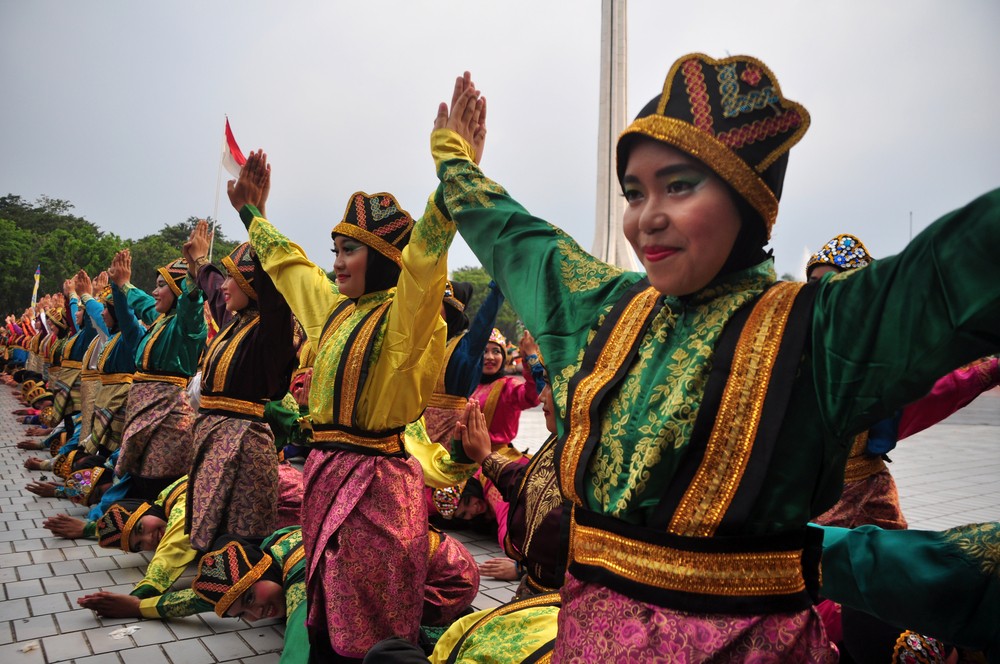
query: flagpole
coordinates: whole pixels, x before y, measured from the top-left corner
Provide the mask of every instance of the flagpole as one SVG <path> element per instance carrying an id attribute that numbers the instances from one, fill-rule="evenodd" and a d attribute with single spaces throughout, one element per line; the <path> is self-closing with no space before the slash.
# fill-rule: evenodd
<path id="1" fill-rule="evenodd" d="M 213 222 L 211 231 L 209 252 L 208 257 L 209 262 L 212 262 L 212 257 L 214 245 L 214 236 L 218 218 L 219 198 L 219 194 L 221 186 L 222 168 L 222 156 L 227 148 L 226 138 L 224 133 L 223 140 L 223 150 L 221 151 L 217 170 L 217 179 L 215 191 L 215 199 L 213 215 Z"/>

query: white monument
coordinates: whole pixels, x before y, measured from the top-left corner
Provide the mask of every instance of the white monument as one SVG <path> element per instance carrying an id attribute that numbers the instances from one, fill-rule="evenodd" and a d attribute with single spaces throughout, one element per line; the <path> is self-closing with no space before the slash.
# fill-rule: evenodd
<path id="1" fill-rule="evenodd" d="M 602 0 L 602 15 L 600 105 L 598 137 L 598 157 L 595 235 L 592 253 L 602 260 L 630 270 L 636 269 L 632 249 L 624 237 L 622 229 L 622 216 L 625 204 L 620 191 L 615 168 L 615 148 L 618 137 L 627 125 L 626 97 L 627 85 L 626 0 Z"/>

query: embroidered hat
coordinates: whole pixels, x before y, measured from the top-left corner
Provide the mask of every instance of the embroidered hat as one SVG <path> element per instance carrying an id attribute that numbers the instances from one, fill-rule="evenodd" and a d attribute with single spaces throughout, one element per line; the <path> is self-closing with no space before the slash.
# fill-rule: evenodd
<path id="1" fill-rule="evenodd" d="M 783 97 L 776 78 L 763 62 L 748 56 L 734 56 L 716 60 L 698 52 L 678 59 L 669 71 L 661 94 L 649 102 L 621 135 L 617 147 L 617 169 L 620 182 L 623 178 L 632 136 L 646 136 L 673 146 L 703 162 L 722 178 L 761 215 L 769 237 L 777 215 L 788 152 L 803 136 L 810 123 L 809 113 L 801 105 Z"/>
<path id="2" fill-rule="evenodd" d="M 344 214 L 343 220 L 333 228 L 331 235 L 343 235 L 351 237 L 363 243 L 401 266 L 401 251 L 409 241 L 414 222 L 409 213 L 402 209 L 392 195 L 384 192 L 371 195 L 356 191 L 351 197 Z"/>
<path id="3" fill-rule="evenodd" d="M 451 280 L 446 281 L 446 282 L 443 300 L 444 303 L 450 305 L 459 312 L 464 312 L 466 303 L 460 300 L 456 292 L 455 286 Z M 469 300 L 466 297 L 466 302 Z"/>
<path id="4" fill-rule="evenodd" d="M 433 492 L 433 503 L 438 513 L 445 519 L 452 519 L 458 507 L 466 482 L 465 480 L 459 484 L 441 489 L 435 489 Z"/>
<path id="5" fill-rule="evenodd" d="M 228 273 L 247 296 L 254 301 L 258 299 L 257 294 L 253 286 L 254 279 L 256 272 L 256 267 L 249 241 L 238 245 L 228 256 L 223 257 L 221 261 Z"/>
<path id="6" fill-rule="evenodd" d="M 98 293 L 95 298 L 102 304 L 106 306 L 113 306 L 113 291 L 111 287 L 107 286 Z"/>
<path id="7" fill-rule="evenodd" d="M 31 406 L 35 406 L 40 401 L 47 399 L 52 399 L 53 397 L 52 393 L 46 390 L 44 386 L 40 384 L 37 384 L 28 391 L 25 398 Z"/>
<path id="8" fill-rule="evenodd" d="M 157 271 L 164 279 L 171 291 L 179 298 L 182 294 L 181 284 L 187 273 L 188 267 L 186 262 L 183 258 L 179 258 L 164 266 L 157 269 Z"/>
<path id="9" fill-rule="evenodd" d="M 120 547 L 123 552 L 132 552 L 130 537 L 132 530 L 141 517 L 153 507 L 150 503 L 136 500 L 124 500 L 112 504 L 110 508 L 99 518 L 96 524 L 100 547 L 107 548 Z"/>
<path id="10" fill-rule="evenodd" d="M 195 594 L 215 606 L 215 613 L 221 617 L 225 615 L 230 606 L 248 589 L 261 578 L 274 561 L 270 555 L 235 538 L 224 537 L 216 540 L 215 545 L 225 542 L 223 546 L 205 554 L 198 563 L 197 575 L 192 582 L 191 588 Z"/>
<path id="11" fill-rule="evenodd" d="M 47 320 L 48 319 L 61 330 L 64 331 L 67 329 L 67 325 L 65 313 L 65 309 L 62 307 L 54 307 L 46 311 Z"/>
<path id="12" fill-rule="evenodd" d="M 28 379 L 24 381 L 21 386 L 21 393 L 23 398 L 27 401 L 27 395 L 38 385 L 37 381 Z"/>
<path id="13" fill-rule="evenodd" d="M 73 464 L 78 452 L 76 448 L 65 454 L 57 456 L 53 463 L 52 470 L 55 475 L 64 479 L 68 479 L 72 473 L 73 469 Z"/>
<path id="14" fill-rule="evenodd" d="M 488 343 L 493 343 L 499 345 L 503 351 L 505 356 L 508 343 L 506 338 L 496 327 L 492 331 L 488 340 Z"/>
<path id="15" fill-rule="evenodd" d="M 864 267 L 871 263 L 873 259 L 862 241 L 852 234 L 841 234 L 830 240 L 817 252 L 811 256 L 806 266 L 806 272 L 807 278 L 813 266 L 824 265 L 830 265 L 842 271 Z"/>
<path id="16" fill-rule="evenodd" d="M 109 469 L 103 466 L 95 466 L 74 471 L 66 481 L 64 494 L 70 498 L 80 498 L 85 504 L 89 504 L 94 488 L 98 486 L 111 483 L 111 473 Z"/>

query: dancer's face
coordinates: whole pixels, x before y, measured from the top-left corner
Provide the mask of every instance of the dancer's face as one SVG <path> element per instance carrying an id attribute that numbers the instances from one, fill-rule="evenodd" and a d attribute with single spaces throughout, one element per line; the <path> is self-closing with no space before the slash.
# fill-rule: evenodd
<path id="1" fill-rule="evenodd" d="M 546 385 L 540 394 L 539 398 L 542 404 L 546 427 L 550 433 L 556 433 L 556 423 L 555 406 L 550 385 Z"/>
<path id="2" fill-rule="evenodd" d="M 227 276 L 222 285 L 223 294 L 227 310 L 231 312 L 237 312 L 246 308 L 249 304 L 249 296 L 241 289 L 237 283 L 231 276 Z"/>
<path id="3" fill-rule="evenodd" d="M 501 371 L 504 366 L 506 357 L 502 348 L 497 344 L 491 342 L 486 344 L 483 359 L 483 374 L 486 376 L 491 376 Z"/>
<path id="4" fill-rule="evenodd" d="M 141 517 L 130 536 L 130 544 L 133 550 L 150 551 L 155 551 L 164 535 L 166 527 L 166 522 L 162 519 L 153 515 L 148 514 Z"/>
<path id="5" fill-rule="evenodd" d="M 810 282 L 819 280 L 826 274 L 840 272 L 835 266 L 821 264 L 813 267 L 808 273 L 808 281 Z"/>
<path id="6" fill-rule="evenodd" d="M 337 285 L 341 294 L 352 299 L 357 299 L 365 293 L 365 279 L 368 257 L 368 246 L 348 236 L 339 235 L 335 237 L 333 251 L 335 255 L 334 269 Z"/>
<path id="7" fill-rule="evenodd" d="M 226 612 L 230 617 L 240 617 L 249 622 L 273 618 L 279 618 L 285 616 L 286 612 L 285 594 L 282 586 L 274 581 L 266 580 L 260 580 L 251 585 L 243 595 L 236 599 Z"/>
<path id="8" fill-rule="evenodd" d="M 644 267 L 652 285 L 663 294 L 677 296 L 689 295 L 705 287 L 718 275 L 733 247 L 741 225 L 740 215 L 724 181 L 698 160 L 666 144 L 652 140 L 642 140 L 631 149 L 623 179 L 623 185 L 627 204 L 623 221 L 625 234 Z"/>
<path id="9" fill-rule="evenodd" d="M 174 292 L 168 286 L 162 276 L 158 276 L 156 282 L 156 286 L 152 292 L 152 296 L 156 302 L 155 309 L 158 313 L 164 314 L 170 311 L 173 306 L 176 299 Z"/>

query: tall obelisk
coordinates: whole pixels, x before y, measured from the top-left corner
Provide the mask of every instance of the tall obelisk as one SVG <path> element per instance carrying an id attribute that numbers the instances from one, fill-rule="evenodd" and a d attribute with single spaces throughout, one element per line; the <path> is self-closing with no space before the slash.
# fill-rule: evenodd
<path id="1" fill-rule="evenodd" d="M 622 215 L 624 208 L 615 170 L 615 148 L 618 136 L 624 130 L 627 120 L 626 100 L 627 86 L 626 0 L 602 0 L 601 68 L 596 211 L 593 254 L 602 260 L 630 270 L 635 269 L 632 251 L 622 232 Z"/>

